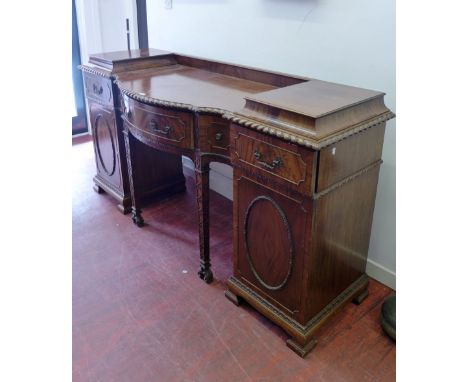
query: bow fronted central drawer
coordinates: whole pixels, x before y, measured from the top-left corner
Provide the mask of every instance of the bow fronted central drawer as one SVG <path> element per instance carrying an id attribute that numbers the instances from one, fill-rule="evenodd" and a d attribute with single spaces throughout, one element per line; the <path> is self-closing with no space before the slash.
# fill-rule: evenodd
<path id="1" fill-rule="evenodd" d="M 125 97 L 123 104 L 123 118 L 135 128 L 139 130 L 139 133 L 148 136 L 153 140 L 157 140 L 162 143 L 176 146 L 182 148 L 193 149 L 193 118 L 190 113 L 182 111 L 163 108 L 145 104 L 129 98 Z"/>

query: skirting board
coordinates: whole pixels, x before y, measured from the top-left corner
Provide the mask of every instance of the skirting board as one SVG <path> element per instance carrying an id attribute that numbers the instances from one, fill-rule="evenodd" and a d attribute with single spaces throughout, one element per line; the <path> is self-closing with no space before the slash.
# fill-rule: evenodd
<path id="1" fill-rule="evenodd" d="M 367 262 L 366 272 L 368 276 L 393 289 L 396 290 L 396 274 L 392 271 L 385 267 L 379 264 L 371 259 L 368 259 Z"/>
<path id="2" fill-rule="evenodd" d="M 367 263 L 366 272 L 368 276 L 393 289 L 396 290 L 396 273 L 368 258 Z M 231 200 L 233 199 L 232 181 L 232 177 L 224 173 L 221 172 L 216 168 L 210 170 L 210 188 L 214 191 Z M 193 162 L 188 158 L 183 157 L 184 174 L 193 177 L 194 169 Z"/>

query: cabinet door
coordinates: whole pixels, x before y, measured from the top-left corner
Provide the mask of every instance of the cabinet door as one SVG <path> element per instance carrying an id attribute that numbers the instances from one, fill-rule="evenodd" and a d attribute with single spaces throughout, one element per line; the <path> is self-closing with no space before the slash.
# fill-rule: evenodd
<path id="1" fill-rule="evenodd" d="M 296 200 L 241 175 L 240 170 L 235 169 L 235 201 L 234 211 L 235 247 L 234 262 L 235 276 L 263 297 L 291 316 L 297 318 L 301 316 L 300 307 L 302 288 L 302 276 L 304 259 L 309 235 L 307 227 L 311 227 L 308 223 L 310 206 L 308 200 Z"/>
<path id="2" fill-rule="evenodd" d="M 122 187 L 122 181 L 117 137 L 116 122 L 114 112 L 98 104 L 90 103 L 90 115 L 95 152 L 95 156 L 98 176 L 107 183 L 121 191 Z"/>

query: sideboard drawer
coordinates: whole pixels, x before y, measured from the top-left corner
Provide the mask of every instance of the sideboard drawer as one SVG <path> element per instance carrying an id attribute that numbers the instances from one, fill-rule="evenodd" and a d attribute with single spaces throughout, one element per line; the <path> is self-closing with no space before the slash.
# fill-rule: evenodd
<path id="1" fill-rule="evenodd" d="M 218 115 L 208 115 L 202 114 L 198 116 L 199 142 L 198 142 L 200 150 L 204 153 L 213 154 L 229 157 L 230 151 L 230 126 L 227 120 Z"/>
<path id="2" fill-rule="evenodd" d="M 303 150 L 296 145 L 292 145 L 279 139 L 257 133 L 238 126 L 234 125 L 231 136 L 232 154 L 232 159 L 233 163 L 249 169 L 255 172 L 261 176 L 270 178 L 274 181 L 287 184 L 289 186 L 295 186 L 295 189 L 303 193 L 312 193 L 312 171 L 314 164 L 314 152 Z"/>
<path id="3" fill-rule="evenodd" d="M 349 137 L 343 140 L 325 148 L 320 151 L 320 164 L 318 169 L 317 186 L 317 192 L 321 192 L 327 188 L 364 168 L 373 164 L 381 159 L 385 129 L 385 123 L 378 126 Z"/>
<path id="4" fill-rule="evenodd" d="M 149 136 L 150 139 L 159 141 L 164 144 L 170 144 L 182 148 L 193 149 L 193 122 L 192 115 L 189 113 L 161 108 L 144 104 L 126 97 L 124 99 L 124 118 L 135 128 L 145 135 Z"/>
<path id="5" fill-rule="evenodd" d="M 84 73 L 84 79 L 86 96 L 90 99 L 94 100 L 101 104 L 106 105 L 113 106 L 112 85 L 111 79 L 100 76 L 87 73 Z"/>

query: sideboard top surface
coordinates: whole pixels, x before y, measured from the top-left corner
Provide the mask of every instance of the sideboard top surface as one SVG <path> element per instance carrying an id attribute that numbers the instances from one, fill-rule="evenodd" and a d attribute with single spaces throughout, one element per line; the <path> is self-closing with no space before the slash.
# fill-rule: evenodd
<path id="1" fill-rule="evenodd" d="M 101 65 L 103 64 L 107 66 L 116 64 L 121 62 L 138 60 L 145 59 L 152 57 L 158 57 L 168 55 L 172 53 L 163 50 L 148 48 L 150 49 L 138 49 L 119 51 L 101 53 L 95 54 L 91 54 L 89 62 L 92 64 Z"/>
<path id="2" fill-rule="evenodd" d="M 253 97 L 246 98 L 258 103 L 271 106 L 280 109 L 290 111 L 315 118 L 321 117 L 337 111 L 372 99 L 384 95 L 384 93 L 366 89 L 313 79 L 311 79 L 306 82 L 283 88 L 272 91 L 264 92 Z"/>
<path id="3" fill-rule="evenodd" d="M 114 77 L 119 88 L 124 94 L 141 102 L 201 112 L 214 112 L 246 127 L 261 131 L 304 146 L 318 149 L 362 130 L 383 123 L 395 116 L 384 104 L 384 93 L 376 91 L 291 75 L 183 55 L 155 49 L 149 49 L 98 54 L 91 57 L 89 62 L 97 69 L 82 67 L 86 70 Z"/>
<path id="4" fill-rule="evenodd" d="M 206 70 L 176 64 L 168 66 L 135 72 L 122 73 L 118 75 L 119 87 L 145 96 L 154 99 L 191 105 L 200 108 L 216 108 L 228 111 L 240 110 L 245 105 L 245 97 L 272 90 L 277 88 L 276 86 L 234 77 Z"/>

